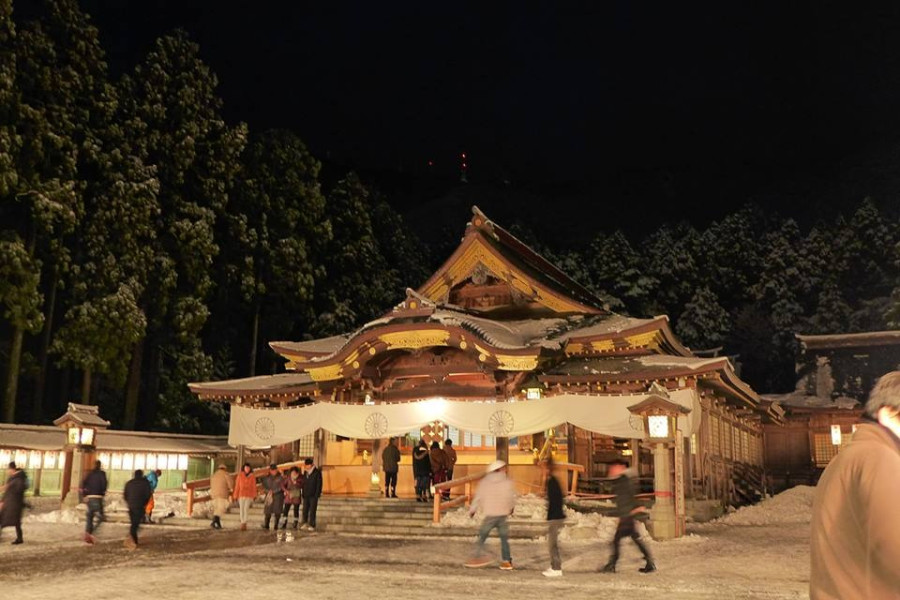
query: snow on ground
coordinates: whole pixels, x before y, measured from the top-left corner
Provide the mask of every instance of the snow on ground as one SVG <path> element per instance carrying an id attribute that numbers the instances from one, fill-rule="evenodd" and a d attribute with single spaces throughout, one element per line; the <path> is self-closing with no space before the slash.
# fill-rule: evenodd
<path id="1" fill-rule="evenodd" d="M 647 576 L 636 572 L 642 561 L 631 540 L 625 540 L 618 573 L 607 576 L 595 572 L 607 559 L 615 519 L 567 511 L 568 529 L 591 531 L 592 536 L 561 541 L 564 577 L 548 580 L 539 573 L 548 566 L 546 540 L 511 540 L 515 572 L 501 572 L 494 566 L 479 570 L 462 569 L 461 563 L 472 553 L 472 537 L 434 539 L 332 534 L 300 534 L 293 541 L 279 542 L 269 532 L 173 528 L 161 525 L 141 528 L 143 547 L 130 554 L 121 545 L 127 526 L 105 523 L 100 530 L 101 543 L 91 548 L 78 543 L 83 524 L 34 519 L 25 522 L 25 545 L 10 547 L 11 530 L 5 528 L 0 543 L 0 596 L 22 600 L 64 597 L 68 600 L 97 600 L 127 598 L 203 599 L 238 590 L 241 600 L 280 597 L 289 589 L 292 598 L 346 599 L 437 595 L 446 600 L 511 597 L 632 598 L 670 600 L 740 598 L 781 599 L 807 598 L 808 588 L 810 488 L 798 488 L 705 525 L 691 525 L 687 537 L 665 542 L 648 542 L 660 571 Z M 538 525 L 543 519 L 541 499 L 524 497 L 514 516 Z M 494 536 L 488 542 L 488 551 L 499 556 L 499 544 Z M 462 510 L 465 520 L 458 525 L 473 525 Z"/>
<path id="2" fill-rule="evenodd" d="M 607 517 L 595 512 L 579 512 L 567 506 L 563 509 L 566 516 L 566 523 L 558 538 L 562 541 L 569 541 L 612 537 L 616 528 L 617 522 L 616 518 Z M 513 515 L 511 527 L 522 521 L 527 521 L 537 524 L 546 522 L 547 506 L 545 498 L 532 495 L 524 495 L 518 497 Z M 469 517 L 468 508 L 462 507 L 448 511 L 442 516 L 440 524 L 435 527 L 471 527 L 480 523 L 481 513 L 478 513 L 474 519 Z M 640 532 L 646 536 L 646 528 Z"/>
<path id="3" fill-rule="evenodd" d="M 809 523 L 814 495 L 816 487 L 804 486 L 796 486 L 754 505 L 743 507 L 718 519 L 714 522 L 729 525 L 765 525 L 777 523 Z"/>

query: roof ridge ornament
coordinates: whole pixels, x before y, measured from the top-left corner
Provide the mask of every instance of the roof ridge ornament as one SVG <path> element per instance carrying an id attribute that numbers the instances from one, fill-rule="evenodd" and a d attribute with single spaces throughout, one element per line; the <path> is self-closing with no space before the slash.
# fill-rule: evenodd
<path id="1" fill-rule="evenodd" d="M 469 223 L 469 227 L 479 230 L 497 239 L 497 235 L 494 229 L 494 224 L 476 205 L 472 205 L 472 211 L 473 215 L 472 219 Z"/>

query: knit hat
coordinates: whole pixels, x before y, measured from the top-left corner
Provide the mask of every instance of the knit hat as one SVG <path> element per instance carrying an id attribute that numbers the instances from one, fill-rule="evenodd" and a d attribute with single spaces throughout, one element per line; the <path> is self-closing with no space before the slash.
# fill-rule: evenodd
<path id="1" fill-rule="evenodd" d="M 496 460 L 488 465 L 486 472 L 489 473 L 501 470 L 502 469 L 507 466 L 505 462 L 501 460 Z"/>

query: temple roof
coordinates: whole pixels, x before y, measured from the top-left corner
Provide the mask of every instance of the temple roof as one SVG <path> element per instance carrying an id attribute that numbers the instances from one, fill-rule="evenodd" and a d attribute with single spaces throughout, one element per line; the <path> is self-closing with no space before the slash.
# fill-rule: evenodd
<path id="1" fill-rule="evenodd" d="M 900 330 L 890 330 L 886 331 L 880 331 L 842 334 L 814 335 L 797 334 L 796 336 L 805 349 L 831 349 L 865 347 L 893 345 L 900 345 Z"/>
<path id="2" fill-rule="evenodd" d="M 528 381 L 549 386 L 603 383 L 602 389 L 617 390 L 623 381 L 632 386 L 685 377 L 744 409 L 759 406 L 759 396 L 737 376 L 727 357 L 697 358 L 678 340 L 667 317 L 634 318 L 612 313 L 593 294 L 489 219 L 476 207 L 461 244 L 443 266 L 417 290 L 407 289 L 406 299 L 382 316 L 346 334 L 304 342 L 276 341 L 269 345 L 288 361 L 286 374 L 227 381 L 189 384 L 192 391 L 205 399 L 258 403 L 303 403 L 318 395 L 320 400 L 359 401 L 366 395 L 385 401 L 400 401 L 429 396 L 478 398 L 517 395 Z"/>
<path id="3" fill-rule="evenodd" d="M 451 288 L 465 280 L 479 267 L 486 268 L 492 275 L 505 282 L 524 296 L 531 299 L 556 313 L 576 313 L 595 314 L 609 312 L 602 301 L 585 288 L 501 227 L 489 220 L 477 207 L 473 207 L 473 215 L 460 245 L 441 267 L 418 289 L 418 293 L 435 302 L 446 301 Z"/>

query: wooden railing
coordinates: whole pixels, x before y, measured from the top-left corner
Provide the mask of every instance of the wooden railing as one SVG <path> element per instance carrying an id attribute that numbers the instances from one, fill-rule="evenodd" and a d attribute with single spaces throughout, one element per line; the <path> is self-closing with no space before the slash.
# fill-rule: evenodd
<path id="1" fill-rule="evenodd" d="M 210 487 L 210 478 L 195 480 L 183 483 L 183 489 L 187 492 L 186 508 L 188 516 L 192 516 L 195 504 L 211 501 L 211 497 L 208 491 Z M 294 466 L 303 467 L 304 461 L 297 461 L 279 464 L 278 469 L 283 472 L 290 469 Z M 253 474 L 258 478 L 268 474 L 269 470 L 268 466 L 253 470 Z M 208 492 L 199 496 L 195 496 L 195 492 L 205 490 Z M 228 474 L 232 479 L 238 475 L 240 471 Z"/>
<path id="2" fill-rule="evenodd" d="M 470 506 L 473 496 L 472 490 L 473 482 L 480 480 L 487 475 L 487 470 L 472 474 L 456 479 L 440 483 L 434 485 L 433 524 L 440 524 L 441 512 L 461 505 Z M 554 463 L 554 470 L 565 469 L 566 472 L 572 471 L 572 480 L 569 495 L 573 496 L 577 487 L 578 474 L 584 472 L 585 468 L 581 465 L 566 463 Z M 441 491 L 464 485 L 465 491 L 462 495 L 447 501 L 443 501 Z M 529 483 L 528 487 L 537 487 Z M 541 491 L 545 487 L 541 485 Z"/>

